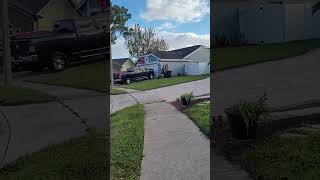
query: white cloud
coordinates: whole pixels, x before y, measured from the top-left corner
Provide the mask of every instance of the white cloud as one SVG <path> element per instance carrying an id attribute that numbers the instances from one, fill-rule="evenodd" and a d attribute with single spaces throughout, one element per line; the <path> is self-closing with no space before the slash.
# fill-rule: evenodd
<path id="1" fill-rule="evenodd" d="M 196 45 L 204 45 L 208 47 L 210 47 L 210 35 L 208 34 L 204 35 L 200 35 L 193 33 L 180 33 L 172 32 L 163 31 L 159 32 L 159 35 L 164 37 L 165 41 L 167 42 L 169 46 L 169 50 L 177 49 L 182 48 L 189 46 Z M 112 57 L 115 58 L 129 57 L 129 55 L 128 51 L 125 46 L 124 41 L 123 39 L 119 39 L 115 45 L 112 45 Z"/>
<path id="2" fill-rule="evenodd" d="M 119 38 L 116 42 L 116 44 L 113 44 L 112 47 L 112 57 L 113 59 L 118 58 L 124 58 L 129 57 L 129 53 L 127 49 L 126 48 L 125 43 L 123 38 Z"/>
<path id="3" fill-rule="evenodd" d="M 171 30 L 176 28 L 176 24 L 175 26 L 174 24 L 170 22 L 166 22 L 162 24 L 156 28 L 156 29 L 160 31 L 163 30 Z"/>
<path id="4" fill-rule="evenodd" d="M 149 21 L 158 20 L 168 20 L 175 21 L 179 23 L 193 22 L 197 22 L 201 20 L 202 17 L 210 13 L 209 1 L 207 0 L 147 0 L 147 8 L 144 13 L 143 11 L 140 15 L 141 17 L 142 18 Z"/>
<path id="5" fill-rule="evenodd" d="M 188 46 L 197 45 L 204 45 L 210 47 L 210 35 L 208 34 L 204 35 L 200 35 L 193 33 L 180 33 L 163 31 L 159 33 L 162 35 L 167 43 L 168 43 L 169 47 L 170 50 L 175 49 L 183 48 Z"/>

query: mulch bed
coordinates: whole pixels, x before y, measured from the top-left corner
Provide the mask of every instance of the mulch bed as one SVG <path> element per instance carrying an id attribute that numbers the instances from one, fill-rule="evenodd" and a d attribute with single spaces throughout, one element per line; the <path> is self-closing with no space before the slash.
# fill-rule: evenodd
<path id="1" fill-rule="evenodd" d="M 202 99 L 196 99 L 191 101 L 190 105 L 186 106 L 181 104 L 181 102 L 177 101 L 171 102 L 170 104 L 174 106 L 177 110 L 182 112 L 188 108 L 189 108 L 201 102 L 211 101 L 210 100 L 210 98 L 204 98 Z"/>

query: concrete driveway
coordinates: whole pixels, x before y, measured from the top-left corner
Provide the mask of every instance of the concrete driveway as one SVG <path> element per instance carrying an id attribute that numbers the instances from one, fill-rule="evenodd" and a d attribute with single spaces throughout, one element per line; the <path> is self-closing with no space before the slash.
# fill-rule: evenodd
<path id="1" fill-rule="evenodd" d="M 206 78 L 206 79 L 195 81 L 190 82 L 176 85 L 160 88 L 147 91 L 146 92 L 150 93 L 168 102 L 173 101 L 174 101 L 183 94 L 188 93 L 192 91 L 195 96 L 199 96 L 206 95 L 210 94 L 210 78 Z"/>
<path id="2" fill-rule="evenodd" d="M 120 110 L 133 105 L 137 104 L 137 102 L 133 97 L 128 94 L 121 94 L 119 95 L 111 95 L 110 98 L 110 113 L 113 113 Z"/>
<path id="3" fill-rule="evenodd" d="M 111 113 L 113 113 L 120 110 L 133 105 L 137 103 L 138 101 L 146 103 L 150 103 L 154 102 L 163 101 L 171 102 L 174 101 L 183 94 L 191 92 L 193 92 L 195 96 L 199 96 L 208 95 L 210 94 L 210 78 L 206 78 L 206 79 L 175 85 L 156 89 L 145 91 L 133 91 L 131 94 L 133 95 L 125 94 L 115 95 L 111 95 L 110 102 Z"/>
<path id="4" fill-rule="evenodd" d="M 212 89 L 214 93 L 213 109 L 213 114 L 221 114 L 225 108 L 239 101 L 240 98 L 248 98 L 263 94 L 265 92 L 269 98 L 268 102 L 271 107 L 277 107 L 287 105 L 303 103 L 303 102 L 320 99 L 320 50 L 316 50 L 300 56 L 299 56 L 278 61 L 269 62 L 233 69 L 217 72 L 212 75 L 213 84 Z"/>

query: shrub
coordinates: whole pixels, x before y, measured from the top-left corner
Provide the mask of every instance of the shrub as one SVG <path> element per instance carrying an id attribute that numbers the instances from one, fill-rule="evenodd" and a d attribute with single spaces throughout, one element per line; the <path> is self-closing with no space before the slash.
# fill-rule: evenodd
<path id="1" fill-rule="evenodd" d="M 263 122 L 262 121 L 267 119 L 268 113 L 268 109 L 266 103 L 267 97 L 265 93 L 263 96 L 257 97 L 254 101 L 244 100 L 242 98 L 238 104 L 234 105 L 224 111 L 230 116 L 232 115 L 236 115 L 240 116 L 240 119 L 244 122 L 248 135 L 249 128 L 256 126 L 254 125 L 258 125 Z"/>
<path id="2" fill-rule="evenodd" d="M 189 105 L 191 101 L 194 97 L 193 92 L 189 92 L 191 93 L 186 93 L 180 96 L 180 100 L 183 105 Z"/>

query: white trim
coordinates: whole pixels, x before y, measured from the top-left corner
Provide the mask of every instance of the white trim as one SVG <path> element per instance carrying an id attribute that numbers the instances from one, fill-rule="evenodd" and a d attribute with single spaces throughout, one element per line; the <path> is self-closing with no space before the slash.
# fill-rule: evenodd
<path id="1" fill-rule="evenodd" d="M 205 46 L 201 45 L 200 46 L 200 47 L 195 50 L 183 58 L 184 59 L 188 57 L 193 54 L 193 53 L 197 51 L 201 48 Z"/>
<path id="2" fill-rule="evenodd" d="M 159 59 L 159 62 L 191 62 L 191 60 L 181 59 Z"/>

